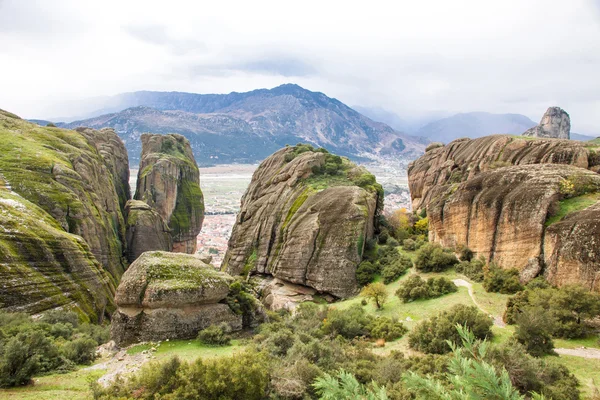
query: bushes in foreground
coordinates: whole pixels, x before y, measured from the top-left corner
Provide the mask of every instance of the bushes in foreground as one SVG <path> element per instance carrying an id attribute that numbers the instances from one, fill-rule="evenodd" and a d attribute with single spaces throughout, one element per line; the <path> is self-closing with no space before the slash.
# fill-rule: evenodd
<path id="1" fill-rule="evenodd" d="M 484 276 L 483 285 L 486 291 L 507 294 L 513 294 L 524 289 L 519 280 L 519 271 L 516 269 L 503 269 L 492 263 L 485 269 Z"/>
<path id="2" fill-rule="evenodd" d="M 412 275 L 405 280 L 396 292 L 396 295 L 405 303 L 420 299 L 427 299 L 439 297 L 457 291 L 456 285 L 451 281 L 444 277 L 434 278 L 430 278 L 426 281 L 418 275 Z"/>
<path id="3" fill-rule="evenodd" d="M 423 272 L 440 272 L 444 271 L 458 263 L 458 261 L 451 249 L 444 249 L 439 244 L 433 243 L 427 243 L 421 247 L 417 253 L 415 264 L 416 269 Z"/>
<path id="4" fill-rule="evenodd" d="M 464 326 L 472 332 L 477 339 L 485 339 L 492 336 L 491 327 L 493 323 L 490 317 L 482 313 L 475 307 L 459 304 L 449 309 L 421 322 L 413 329 L 409 335 L 409 344 L 411 348 L 427 353 L 442 354 L 452 351 L 449 342 L 458 345 L 462 342 L 456 327 L 457 324 Z"/>
<path id="5" fill-rule="evenodd" d="M 75 368 L 76 364 L 89 364 L 94 360 L 96 347 L 109 339 L 108 327 L 88 324 L 80 324 L 77 314 L 63 311 L 48 311 L 40 319 L 34 320 L 28 314 L 0 312 L 0 387 L 7 387 L 24 385 L 30 383 L 32 377 L 36 374 L 54 372 L 66 372 Z"/>

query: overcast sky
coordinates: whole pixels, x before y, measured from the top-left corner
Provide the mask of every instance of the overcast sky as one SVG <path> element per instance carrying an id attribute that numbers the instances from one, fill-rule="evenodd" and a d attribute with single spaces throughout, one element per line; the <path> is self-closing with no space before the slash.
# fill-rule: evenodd
<path id="1" fill-rule="evenodd" d="M 82 99 L 138 90 L 184 91 L 202 93 L 240 92 L 292 82 L 314 91 L 321 91 L 348 104 L 384 108 L 406 118 L 434 111 L 453 112 L 483 111 L 523 113 L 538 122 L 547 106 L 558 105 L 570 112 L 574 131 L 600 135 L 600 0 L 485 0 L 308 1 L 186 1 L 0 0 L 0 107 L 28 118 L 78 115 Z"/>

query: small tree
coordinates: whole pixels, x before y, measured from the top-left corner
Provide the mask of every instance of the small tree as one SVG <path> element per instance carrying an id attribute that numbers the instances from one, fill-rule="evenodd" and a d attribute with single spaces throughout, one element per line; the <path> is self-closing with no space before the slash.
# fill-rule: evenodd
<path id="1" fill-rule="evenodd" d="M 527 308 L 520 314 L 516 317 L 517 326 L 515 330 L 514 337 L 517 341 L 523 345 L 528 353 L 535 357 L 540 357 L 547 354 L 555 355 L 554 348 L 554 344 L 551 335 L 553 330 L 551 317 L 547 311 L 539 307 L 534 308 Z"/>
<path id="2" fill-rule="evenodd" d="M 368 299 L 374 301 L 377 309 L 381 309 L 386 301 L 388 296 L 387 290 L 384 284 L 379 282 L 375 282 L 368 285 L 364 288 L 361 294 Z"/>

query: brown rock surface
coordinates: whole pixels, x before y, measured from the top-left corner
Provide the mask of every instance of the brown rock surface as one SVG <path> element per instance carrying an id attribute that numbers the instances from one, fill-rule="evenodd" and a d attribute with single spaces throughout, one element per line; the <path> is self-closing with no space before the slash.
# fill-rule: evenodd
<path id="1" fill-rule="evenodd" d="M 112 317 L 111 328 L 112 337 L 119 346 L 142 341 L 195 337 L 199 331 L 213 324 L 227 323 L 232 330 L 239 330 L 242 326 L 242 316 L 234 313 L 228 305 L 220 303 L 227 297 L 233 278 L 222 272 L 217 271 L 194 256 L 176 253 L 160 252 L 146 252 L 135 261 L 124 274 L 116 293 L 115 300 L 119 308 Z"/>
<path id="2" fill-rule="evenodd" d="M 242 203 L 222 267 L 233 275 L 246 275 L 251 272 L 272 275 L 282 280 L 306 286 L 341 297 L 347 297 L 355 293 L 357 286 L 355 276 L 356 267 L 361 260 L 365 241 L 373 236 L 375 215 L 378 209 L 378 200 L 382 195 L 377 189 L 374 178 L 364 170 L 345 160 L 340 165 L 341 172 L 333 176 L 314 171 L 331 164 L 332 155 L 310 150 L 300 154 L 289 160 L 297 147 L 291 147 L 280 150 L 266 159 L 255 172 L 251 184 L 242 199 Z M 372 177 L 372 184 L 359 187 L 356 183 L 361 175 Z"/>
<path id="3" fill-rule="evenodd" d="M 141 254 L 150 251 L 170 251 L 172 248 L 172 239 L 170 229 L 159 214 L 147 204 L 138 200 L 131 200 L 127 202 L 125 210 L 127 247 L 127 258 L 130 263 L 134 262 Z"/>
<path id="4" fill-rule="evenodd" d="M 544 138 L 549 138 L 570 139 L 570 118 L 568 113 L 559 107 L 549 107 L 542 118 L 539 125 L 530 129 L 523 133 L 523 136 L 539 137 Z"/>
<path id="5" fill-rule="evenodd" d="M 161 217 L 167 222 L 173 236 L 173 251 L 193 254 L 197 250 L 197 236 L 201 229 L 204 216 L 204 204 L 203 197 L 199 184 L 199 170 L 195 160 L 188 140 L 180 135 L 161 135 L 143 134 L 142 139 L 142 154 L 137 183 L 135 199 L 144 201 L 158 212 Z"/>

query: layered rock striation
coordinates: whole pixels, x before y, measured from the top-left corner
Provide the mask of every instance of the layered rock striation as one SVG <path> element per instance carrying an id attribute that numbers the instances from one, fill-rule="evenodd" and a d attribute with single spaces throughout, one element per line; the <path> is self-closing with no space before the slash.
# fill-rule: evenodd
<path id="1" fill-rule="evenodd" d="M 594 249 L 599 238 L 594 218 L 598 212 L 597 203 L 600 198 L 600 177 L 597 173 L 597 149 L 591 145 L 575 141 L 551 139 L 525 139 L 503 135 L 496 135 L 472 140 L 460 138 L 446 146 L 432 149 L 409 166 L 409 182 L 414 210 L 426 209 L 430 224 L 430 240 L 448 247 L 467 246 L 479 255 L 506 268 L 517 268 L 524 283 L 542 273 L 551 283 L 558 285 L 577 283 L 598 290 L 598 275 L 600 271 L 600 256 Z"/>
<path id="2" fill-rule="evenodd" d="M 111 324 L 111 336 L 119 346 L 145 341 L 155 341 L 178 338 L 187 339 L 196 337 L 199 331 L 211 325 L 224 323 L 232 330 L 242 329 L 243 319 L 242 315 L 234 313 L 224 301 L 228 295 L 230 285 L 233 281 L 232 277 L 211 267 L 192 255 L 164 252 L 146 252 L 133 263 L 123 276 L 115 297 L 118 308 L 113 316 Z"/>
<path id="3" fill-rule="evenodd" d="M 383 191 L 370 173 L 346 160 L 306 145 L 283 148 L 266 159 L 255 172 L 250 185 L 244 196 L 223 263 L 223 269 L 233 275 L 264 274 L 273 276 L 283 281 L 310 287 L 340 297 L 347 297 L 355 293 L 357 289 L 355 274 L 357 266 L 361 260 L 366 240 L 373 237 L 375 216 L 379 213 L 383 200 Z"/>
<path id="4" fill-rule="evenodd" d="M 134 262 L 142 253 L 149 251 L 171 251 L 173 244 L 171 235 L 171 231 L 161 216 L 147 204 L 138 200 L 131 200 L 127 202 L 125 210 L 126 228 L 127 258 L 130 263 Z"/>
<path id="5" fill-rule="evenodd" d="M 9 113 L 0 112 L 0 177 L 7 203 L 16 206 L 3 208 L 2 219 L 3 234 L 0 243 L 0 273 L 5 279 L 0 294 L 0 305 L 6 309 L 39 312 L 49 308 L 64 306 L 75 309 L 93 320 L 101 319 L 104 313 L 112 312 L 114 304 L 112 299 L 116 284 L 126 267 L 124 256 L 125 228 L 122 207 L 127 200 L 128 174 L 124 167 L 127 163 L 127 154 L 122 143 L 113 131 L 90 131 L 80 132 L 50 127 L 41 127 L 23 120 Z M 19 227 L 14 221 L 23 221 Z M 38 220 L 31 220 L 34 214 Z"/>
<path id="6" fill-rule="evenodd" d="M 173 252 L 194 253 L 197 248 L 197 237 L 201 229 L 204 216 L 204 208 L 203 195 L 199 185 L 199 170 L 193 155 L 191 147 L 187 139 L 180 135 L 161 135 L 143 134 L 142 139 L 142 154 L 137 183 L 135 198 L 144 202 L 157 211 L 170 228 L 173 241 Z"/>

